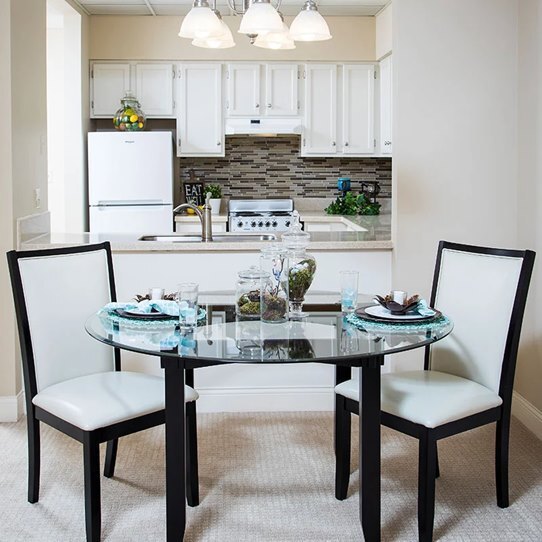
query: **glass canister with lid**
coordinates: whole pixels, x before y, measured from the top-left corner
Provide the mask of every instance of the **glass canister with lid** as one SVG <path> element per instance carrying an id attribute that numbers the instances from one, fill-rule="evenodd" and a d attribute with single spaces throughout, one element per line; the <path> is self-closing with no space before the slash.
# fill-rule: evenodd
<path id="1" fill-rule="evenodd" d="M 260 307 L 262 282 L 268 278 L 268 273 L 255 266 L 252 266 L 247 269 L 238 272 L 238 278 L 236 286 L 236 314 L 240 317 L 254 319 L 260 318 L 261 311 Z"/>
<path id="2" fill-rule="evenodd" d="M 260 263 L 261 270 L 268 274 L 266 278 L 262 280 L 261 301 L 260 305 L 262 322 L 279 323 L 288 321 L 288 258 L 284 247 L 279 244 L 273 244 L 261 250 Z"/>
<path id="3" fill-rule="evenodd" d="M 142 110 L 140 104 L 132 91 L 126 91 L 124 98 L 121 99 L 121 107 L 115 114 L 113 118 L 113 123 L 116 129 L 120 131 L 141 131 L 145 129 L 146 119 L 145 115 Z"/>
<path id="4" fill-rule="evenodd" d="M 302 311 L 302 307 L 306 293 L 312 284 L 316 270 L 316 259 L 311 255 L 305 251 L 310 242 L 310 234 L 306 232 L 302 231 L 298 212 L 294 211 L 292 225 L 288 231 L 282 235 L 282 240 L 287 252 L 289 267 L 288 281 L 289 285 L 289 298 L 290 318 L 297 319 L 305 317 L 308 315 Z"/>

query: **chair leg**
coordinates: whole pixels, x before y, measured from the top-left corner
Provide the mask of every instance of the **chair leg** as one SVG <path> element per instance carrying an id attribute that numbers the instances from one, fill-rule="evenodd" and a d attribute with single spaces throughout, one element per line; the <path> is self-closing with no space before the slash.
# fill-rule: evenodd
<path id="1" fill-rule="evenodd" d="M 439 459 L 438 454 L 438 448 L 437 444 L 435 444 L 435 448 L 436 464 L 435 478 L 437 478 L 437 480 L 440 476 Z"/>
<path id="2" fill-rule="evenodd" d="M 334 437 L 335 443 L 335 458 L 336 462 L 335 469 L 335 497 L 339 500 L 344 500 L 347 496 L 350 473 L 351 447 L 351 414 L 346 408 L 345 397 L 335 394 L 335 433 Z"/>
<path id="3" fill-rule="evenodd" d="M 84 436 L 83 444 L 84 466 L 84 484 L 85 506 L 86 534 L 87 542 L 99 542 L 101 534 L 101 514 L 100 489 L 99 441 L 92 432 L 87 432 Z"/>
<path id="4" fill-rule="evenodd" d="M 106 454 L 104 468 L 104 477 L 110 478 L 114 476 L 118 446 L 118 439 L 114 439 L 107 442 Z"/>
<path id="5" fill-rule="evenodd" d="M 500 508 L 507 508 L 509 505 L 509 484 L 508 480 L 509 448 L 510 415 L 503 414 L 503 417 L 497 421 L 496 430 L 495 470 L 496 476 L 496 483 L 497 503 Z"/>
<path id="6" fill-rule="evenodd" d="M 197 441 L 197 427 L 196 404 L 195 400 L 186 404 L 186 464 L 187 473 L 186 482 L 186 486 L 187 502 L 189 506 L 195 506 L 199 505 L 199 485 L 198 464 Z"/>
<path id="7" fill-rule="evenodd" d="M 435 486 L 436 464 L 437 454 L 436 441 L 432 438 L 430 430 L 425 430 L 420 438 L 419 447 L 418 495 L 418 530 L 420 542 L 431 542 L 433 534 L 434 513 L 435 503 Z"/>
<path id="8" fill-rule="evenodd" d="M 29 409 L 27 417 L 28 441 L 28 502 L 33 503 L 38 502 L 39 498 L 40 472 L 40 422 L 33 416 L 33 411 Z"/>

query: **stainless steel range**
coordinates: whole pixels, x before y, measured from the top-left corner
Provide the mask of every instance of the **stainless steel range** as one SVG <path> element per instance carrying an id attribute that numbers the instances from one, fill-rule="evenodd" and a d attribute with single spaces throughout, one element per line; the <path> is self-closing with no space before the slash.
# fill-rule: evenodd
<path id="1" fill-rule="evenodd" d="M 288 229 L 292 221 L 293 205 L 293 200 L 289 199 L 277 199 L 255 200 L 229 200 L 229 232 L 248 231 L 259 232 L 263 231 L 276 232 L 284 231 Z"/>

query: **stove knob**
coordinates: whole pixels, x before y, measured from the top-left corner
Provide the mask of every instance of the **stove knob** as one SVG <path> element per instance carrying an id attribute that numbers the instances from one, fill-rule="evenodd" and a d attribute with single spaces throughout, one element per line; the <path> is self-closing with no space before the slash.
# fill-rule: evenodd
<path id="1" fill-rule="evenodd" d="M 261 227 L 259 228 L 263 227 L 263 222 L 261 221 L 259 222 L 258 223 L 258 227 Z"/>
<path id="2" fill-rule="evenodd" d="M 276 228 L 278 224 L 277 221 L 273 221 L 272 223 L 272 227 L 275 228 Z"/>
<path id="3" fill-rule="evenodd" d="M 288 228 L 290 226 L 290 222 L 288 219 L 285 223 L 285 226 Z"/>
<path id="4" fill-rule="evenodd" d="M 243 227 L 243 222 L 241 221 L 240 220 L 237 224 L 238 227 L 241 228 Z"/>
<path id="5" fill-rule="evenodd" d="M 268 220 L 265 224 L 266 227 L 270 227 L 270 223 Z"/>
<path id="6" fill-rule="evenodd" d="M 256 222 L 254 221 L 251 222 L 251 227 L 254 228 L 256 227 Z"/>

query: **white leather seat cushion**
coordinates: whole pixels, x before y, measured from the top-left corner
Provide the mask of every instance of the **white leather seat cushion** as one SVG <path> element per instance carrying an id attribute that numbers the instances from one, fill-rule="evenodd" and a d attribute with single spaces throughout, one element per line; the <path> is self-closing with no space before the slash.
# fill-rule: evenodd
<path id="1" fill-rule="evenodd" d="M 502 403 L 501 397 L 491 390 L 475 382 L 451 374 L 435 371 L 408 371 L 382 375 L 381 392 L 382 410 L 388 413 L 411 421 L 429 428 L 433 428 L 498 406 Z M 355 380 L 350 380 L 335 386 L 336 393 L 357 401 L 359 396 L 359 382 Z"/>
<path id="2" fill-rule="evenodd" d="M 89 431 L 164 409 L 165 402 L 164 381 L 162 377 L 127 371 L 117 371 L 92 374 L 64 381 L 45 388 L 33 398 L 33 404 L 84 430 Z M 185 398 L 187 402 L 196 400 L 199 396 L 192 387 L 185 386 Z"/>

